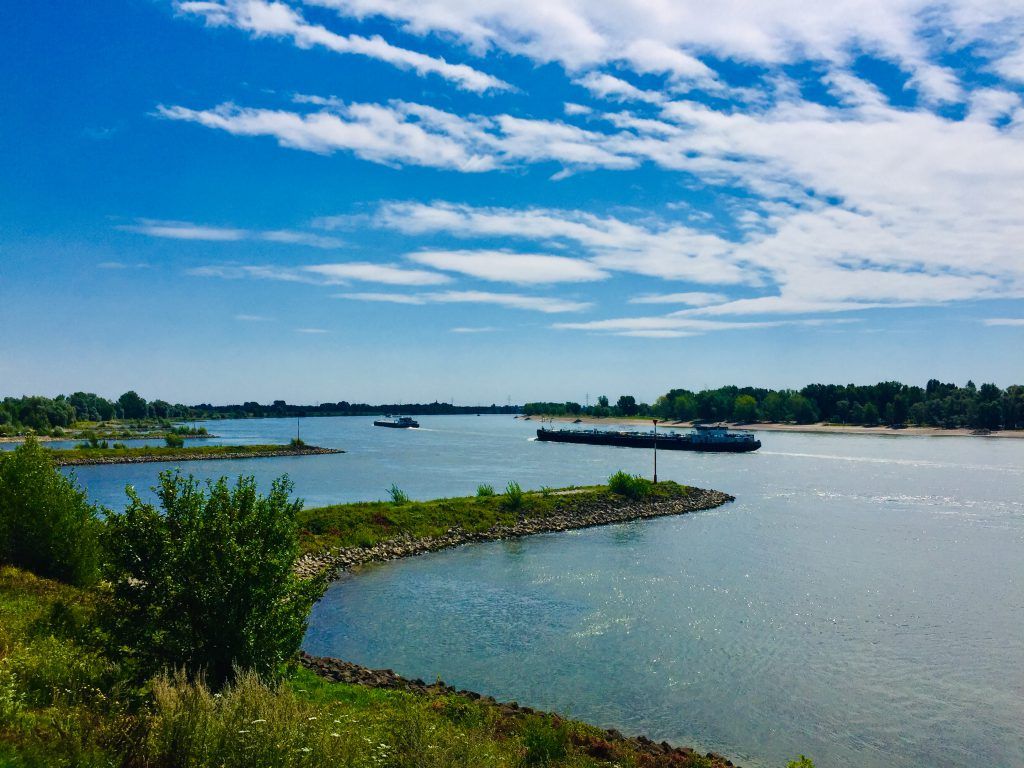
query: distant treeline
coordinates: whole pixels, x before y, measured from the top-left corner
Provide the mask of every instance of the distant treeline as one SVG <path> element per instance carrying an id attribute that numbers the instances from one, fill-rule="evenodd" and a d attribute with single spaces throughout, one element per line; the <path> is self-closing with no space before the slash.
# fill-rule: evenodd
<path id="1" fill-rule="evenodd" d="M 265 405 L 252 401 L 233 405 L 200 404 L 196 405 L 173 404 L 160 399 L 148 401 L 132 390 L 112 401 L 92 393 L 77 392 L 52 398 L 41 396 L 7 397 L 0 401 L 0 435 L 30 430 L 43 435 L 66 428 L 83 421 L 108 421 L 116 419 L 142 422 L 156 420 L 161 421 L 236 418 L 364 415 L 386 413 L 426 415 L 489 413 L 520 413 L 520 407 L 511 405 L 463 406 L 437 402 L 422 404 L 383 404 L 351 403 L 344 401 L 322 403 L 315 405 L 293 405 L 281 400 Z"/>
<path id="2" fill-rule="evenodd" d="M 841 424 L 902 426 L 906 425 L 997 430 L 1024 428 L 1024 385 L 1011 385 L 1004 390 L 993 384 L 975 385 L 971 380 L 963 387 L 931 379 L 924 388 L 893 381 L 863 386 L 854 385 L 812 384 L 797 390 L 774 390 L 762 388 L 729 386 L 697 392 L 675 388 L 657 399 L 654 404 L 637 403 L 633 396 L 623 395 L 612 405 L 606 396 L 599 397 L 596 404 L 588 407 L 575 402 L 537 402 L 525 404 L 523 411 L 529 415 L 637 416 L 676 420 L 815 423 L 821 421 Z"/>

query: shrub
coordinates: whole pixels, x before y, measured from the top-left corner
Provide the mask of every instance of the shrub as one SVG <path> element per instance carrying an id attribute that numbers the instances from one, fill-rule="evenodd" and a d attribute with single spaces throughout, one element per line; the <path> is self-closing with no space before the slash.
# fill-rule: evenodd
<path id="1" fill-rule="evenodd" d="M 291 439 L 289 445 L 292 448 L 303 448 L 306 444 L 304 441 L 297 437 Z"/>
<path id="2" fill-rule="evenodd" d="M 814 768 L 814 764 L 812 760 L 801 754 L 798 759 L 787 762 L 787 768 Z"/>
<path id="3" fill-rule="evenodd" d="M 481 484 L 477 486 L 476 495 L 478 497 L 493 497 L 495 494 L 495 490 L 492 484 Z"/>
<path id="4" fill-rule="evenodd" d="M 510 509 L 518 509 L 522 506 L 523 498 L 523 492 L 519 484 L 514 481 L 510 481 L 507 485 L 505 491 L 506 503 Z"/>
<path id="5" fill-rule="evenodd" d="M 258 493 L 254 477 L 240 478 L 232 488 L 224 477 L 203 487 L 192 477 L 169 471 L 161 473 L 157 491 L 162 511 L 142 501 L 130 486 L 128 492 L 130 503 L 123 513 L 110 513 L 105 530 L 111 593 L 103 612 L 104 623 L 144 675 L 164 667 L 182 668 L 192 675 L 201 672 L 217 687 L 230 679 L 236 666 L 272 676 L 295 657 L 305 631 L 309 611 L 324 589 L 322 580 L 301 581 L 293 572 L 299 554 L 297 517 L 302 502 L 289 500 L 292 485 L 286 476 L 275 481 L 267 497 Z"/>
<path id="6" fill-rule="evenodd" d="M 98 576 L 100 548 L 98 510 L 87 501 L 86 493 L 73 481 L 54 468 L 50 454 L 35 439 L 30 439 L 0 461 L 0 561 L 25 568 L 37 574 L 80 586 L 92 584 Z"/>
<path id="7" fill-rule="evenodd" d="M 184 438 L 179 435 L 173 434 L 169 434 L 165 436 L 166 446 L 170 448 L 182 448 L 184 445 Z"/>
<path id="8" fill-rule="evenodd" d="M 648 496 L 652 491 L 652 483 L 639 475 L 631 475 L 620 470 L 609 477 L 608 482 L 609 490 L 619 495 L 635 500 Z"/>
<path id="9" fill-rule="evenodd" d="M 393 483 L 388 492 L 392 502 L 395 504 L 403 504 L 410 501 L 409 496 L 397 486 L 398 485 Z"/>
<path id="10" fill-rule="evenodd" d="M 568 736 L 564 728 L 551 722 L 547 716 L 538 716 L 527 719 L 522 726 L 522 739 L 526 751 L 522 763 L 527 766 L 547 766 L 558 761 L 564 760 L 568 752 Z"/>

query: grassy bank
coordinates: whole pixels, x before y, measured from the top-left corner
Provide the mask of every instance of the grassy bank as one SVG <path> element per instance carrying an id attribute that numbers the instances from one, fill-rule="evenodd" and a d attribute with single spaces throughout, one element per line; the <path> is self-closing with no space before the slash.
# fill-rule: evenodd
<path id="1" fill-rule="evenodd" d="M 384 501 L 344 504 L 303 510 L 299 515 L 302 548 L 305 552 L 316 553 L 343 547 L 366 547 L 400 537 L 423 538 L 440 536 L 455 527 L 471 532 L 483 532 L 497 525 L 511 526 L 522 520 L 538 519 L 567 514 L 592 507 L 600 501 L 623 501 L 623 496 L 604 485 L 523 492 L 519 495 L 489 493 L 486 485 L 480 495 L 424 501 Z M 639 492 L 649 499 L 668 499 L 685 497 L 692 492 L 689 487 L 669 481 L 643 486 Z"/>
<path id="2" fill-rule="evenodd" d="M 125 446 L 107 447 L 78 447 L 70 449 L 49 449 L 57 466 L 77 466 L 81 465 L 210 460 L 309 455 L 339 453 L 343 451 L 306 445 L 297 446 L 283 445 L 217 445 L 179 447 L 157 446 L 129 447 Z"/>
<path id="3" fill-rule="evenodd" d="M 158 676 L 142 684 L 132 682 L 113 658 L 105 653 L 92 621 L 93 594 L 43 579 L 9 566 L 0 568 L 0 764 L 14 768 L 45 766 L 139 766 L 177 768 L 273 766 L 318 768 L 324 766 L 423 768 L 552 766 L 570 768 L 656 766 L 660 764 L 622 744 L 605 743 L 603 730 L 541 713 L 509 718 L 499 706 L 454 695 L 426 696 L 326 681 L 306 669 L 295 670 L 273 685 L 245 673 L 218 695 L 181 677 Z M 680 768 L 722 765 L 696 754 L 685 763 L 672 762 Z"/>

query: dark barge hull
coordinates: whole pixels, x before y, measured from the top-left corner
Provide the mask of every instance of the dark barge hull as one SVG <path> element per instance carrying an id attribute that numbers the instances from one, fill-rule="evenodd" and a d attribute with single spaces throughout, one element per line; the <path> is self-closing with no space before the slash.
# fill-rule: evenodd
<path id="1" fill-rule="evenodd" d="M 404 424 L 386 421 L 375 421 L 373 422 L 374 426 L 383 427 L 405 429 L 416 428 L 420 425 L 418 423 L 410 423 Z"/>
<path id="2" fill-rule="evenodd" d="M 656 443 L 653 436 L 640 433 L 621 433 L 605 431 L 582 431 L 537 429 L 537 439 L 543 441 L 623 447 L 645 448 L 652 449 Z M 688 435 L 658 437 L 656 447 L 660 450 L 684 450 L 688 451 L 737 453 L 754 451 L 761 447 L 760 440 L 725 442 L 692 442 Z"/>

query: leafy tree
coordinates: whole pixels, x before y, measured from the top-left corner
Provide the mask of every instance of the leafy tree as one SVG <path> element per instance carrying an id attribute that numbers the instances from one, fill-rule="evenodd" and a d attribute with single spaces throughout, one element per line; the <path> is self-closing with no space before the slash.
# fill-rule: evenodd
<path id="1" fill-rule="evenodd" d="M 0 561 L 28 569 L 36 574 L 79 586 L 86 586 L 94 583 L 98 575 L 100 555 L 98 514 L 96 508 L 88 502 L 85 492 L 74 482 L 54 467 L 51 456 L 36 440 L 30 438 L 9 455 L 0 459 Z"/>
<path id="2" fill-rule="evenodd" d="M 147 417 L 147 404 L 145 400 L 134 391 L 128 391 L 121 395 L 118 400 L 124 418 L 129 419 L 142 419 Z"/>
<path id="3" fill-rule="evenodd" d="M 144 675 L 164 667 L 181 667 L 191 674 L 205 673 L 207 680 L 218 687 L 230 679 L 235 669 L 253 669 L 260 674 L 274 674 L 295 656 L 305 632 L 309 611 L 324 589 L 322 580 L 301 581 L 293 571 L 299 553 L 297 517 L 302 501 L 289 499 L 293 484 L 285 476 L 275 481 L 268 496 L 259 495 L 254 478 L 241 478 L 231 487 L 225 478 L 201 485 L 196 479 L 169 471 L 161 473 L 157 491 L 161 510 L 141 500 L 133 488 L 128 487 L 129 504 L 123 513 L 109 514 L 104 538 L 108 553 L 107 576 L 111 583 L 111 596 L 104 612 L 106 623 Z"/>
<path id="4" fill-rule="evenodd" d="M 756 421 L 758 416 L 756 399 L 752 396 L 748 395 L 740 395 L 735 400 L 733 410 L 733 420 L 741 422 L 751 422 Z"/>
<path id="5" fill-rule="evenodd" d="M 618 398 L 616 405 L 616 410 L 619 415 L 626 416 L 632 416 L 638 414 L 638 408 L 636 402 L 635 397 L 630 395 L 623 395 Z"/>
<path id="6" fill-rule="evenodd" d="M 597 402 L 598 406 L 605 408 L 609 408 L 609 401 L 607 396 L 602 395 L 598 397 Z"/>

